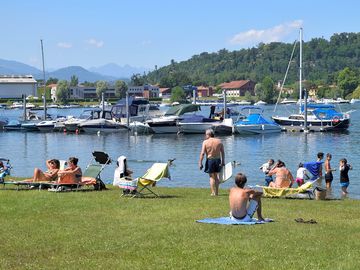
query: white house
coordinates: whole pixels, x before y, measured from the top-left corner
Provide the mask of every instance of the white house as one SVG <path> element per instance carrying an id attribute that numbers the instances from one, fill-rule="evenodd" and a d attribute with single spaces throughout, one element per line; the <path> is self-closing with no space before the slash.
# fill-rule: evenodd
<path id="1" fill-rule="evenodd" d="M 32 75 L 0 75 L 0 98 L 21 98 L 23 94 L 24 95 L 29 96 L 29 95 L 36 96 L 37 94 L 37 81 L 34 79 Z"/>
<path id="2" fill-rule="evenodd" d="M 158 98 L 160 93 L 160 90 L 158 86 L 150 85 L 146 84 L 142 86 L 130 86 L 128 87 L 128 91 L 129 95 L 147 98 Z"/>

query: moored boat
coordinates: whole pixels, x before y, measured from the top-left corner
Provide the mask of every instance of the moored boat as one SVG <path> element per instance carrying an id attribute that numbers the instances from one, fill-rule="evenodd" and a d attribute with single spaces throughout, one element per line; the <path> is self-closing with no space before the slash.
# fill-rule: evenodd
<path id="1" fill-rule="evenodd" d="M 254 134 L 277 133 L 281 133 L 281 128 L 279 125 L 272 121 L 265 119 L 263 115 L 263 109 L 258 107 L 253 106 L 243 107 L 242 112 L 246 110 L 249 112 L 247 114 L 243 113 L 243 114 L 247 115 L 246 118 L 239 120 L 234 123 L 234 127 L 235 133 L 242 134 Z"/>

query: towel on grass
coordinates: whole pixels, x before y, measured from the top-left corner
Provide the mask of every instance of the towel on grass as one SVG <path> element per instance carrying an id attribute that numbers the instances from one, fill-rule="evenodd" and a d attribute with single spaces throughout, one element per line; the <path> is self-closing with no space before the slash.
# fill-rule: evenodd
<path id="1" fill-rule="evenodd" d="M 201 223 L 215 224 L 228 225 L 248 225 L 263 224 L 271 222 L 273 222 L 273 220 L 268 218 L 265 218 L 265 221 L 259 221 L 253 217 L 251 221 L 245 222 L 240 220 L 232 219 L 229 217 L 220 217 L 218 218 L 206 218 L 201 220 L 197 220 L 196 222 Z"/>

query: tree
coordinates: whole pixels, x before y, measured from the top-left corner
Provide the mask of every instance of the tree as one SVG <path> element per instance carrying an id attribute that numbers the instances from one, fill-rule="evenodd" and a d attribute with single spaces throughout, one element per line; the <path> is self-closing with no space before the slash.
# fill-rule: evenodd
<path id="1" fill-rule="evenodd" d="M 57 84 L 58 80 L 57 78 L 53 78 L 51 77 L 47 80 L 46 85 L 54 84 Z"/>
<path id="2" fill-rule="evenodd" d="M 118 97 L 122 98 L 126 96 L 126 92 L 128 88 L 126 83 L 125 82 L 121 80 L 117 80 L 115 83 L 115 95 Z"/>
<path id="3" fill-rule="evenodd" d="M 69 84 L 66 80 L 62 80 L 58 82 L 56 92 L 56 99 L 62 103 L 66 103 L 69 95 Z"/>
<path id="4" fill-rule="evenodd" d="M 181 87 L 177 86 L 177 87 L 172 88 L 171 93 L 171 102 L 181 102 L 185 100 L 186 96 L 184 91 Z"/>
<path id="5" fill-rule="evenodd" d="M 347 67 L 340 71 L 338 76 L 337 79 L 337 84 L 342 91 L 343 89 L 343 96 L 344 98 L 348 95 L 353 91 L 354 91 L 357 86 L 358 86 L 359 82 L 357 75 L 355 71 L 350 69 L 350 68 Z"/>
<path id="6" fill-rule="evenodd" d="M 105 81 L 98 81 L 96 84 L 96 93 L 99 98 L 101 98 L 103 92 L 104 94 L 108 88 L 108 83 Z"/>
<path id="7" fill-rule="evenodd" d="M 267 76 L 262 80 L 261 84 L 261 88 L 262 92 L 261 96 L 264 101 L 268 103 L 272 103 L 274 99 L 275 95 L 275 91 L 274 82 L 269 76 Z"/>
<path id="8" fill-rule="evenodd" d="M 78 77 L 76 75 L 72 75 L 70 81 L 70 86 L 73 87 L 77 86 L 79 82 Z"/>
<path id="9" fill-rule="evenodd" d="M 247 101 L 251 101 L 252 99 L 251 93 L 248 91 L 246 91 L 244 95 L 244 99 Z"/>
<path id="10" fill-rule="evenodd" d="M 353 91 L 352 96 L 352 98 L 356 99 L 360 99 L 360 85 Z"/>
<path id="11" fill-rule="evenodd" d="M 145 84 L 145 79 L 143 75 L 142 77 L 142 75 L 138 73 L 139 74 L 133 74 L 131 77 L 131 85 L 136 86 L 140 86 Z"/>

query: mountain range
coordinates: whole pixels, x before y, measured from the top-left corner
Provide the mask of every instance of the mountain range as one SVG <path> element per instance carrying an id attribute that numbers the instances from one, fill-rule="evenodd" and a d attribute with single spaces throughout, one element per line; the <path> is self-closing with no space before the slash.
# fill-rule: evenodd
<path id="1" fill-rule="evenodd" d="M 46 72 L 46 78 L 56 78 L 60 80 L 69 80 L 73 75 L 77 76 L 80 82 L 88 81 L 89 82 L 94 82 L 100 80 L 110 81 L 114 81 L 118 79 L 122 79 L 127 80 L 134 74 L 140 73 L 141 75 L 149 70 L 145 68 L 139 68 L 133 67 L 129 65 L 122 66 L 112 63 L 98 67 L 92 67 L 88 70 L 80 66 L 71 66 L 58 69 L 54 70 L 52 68 L 50 72 Z M 0 75 L 26 75 L 31 74 L 37 79 L 43 79 L 43 74 L 41 70 L 32 66 L 16 61 L 0 59 Z"/>

